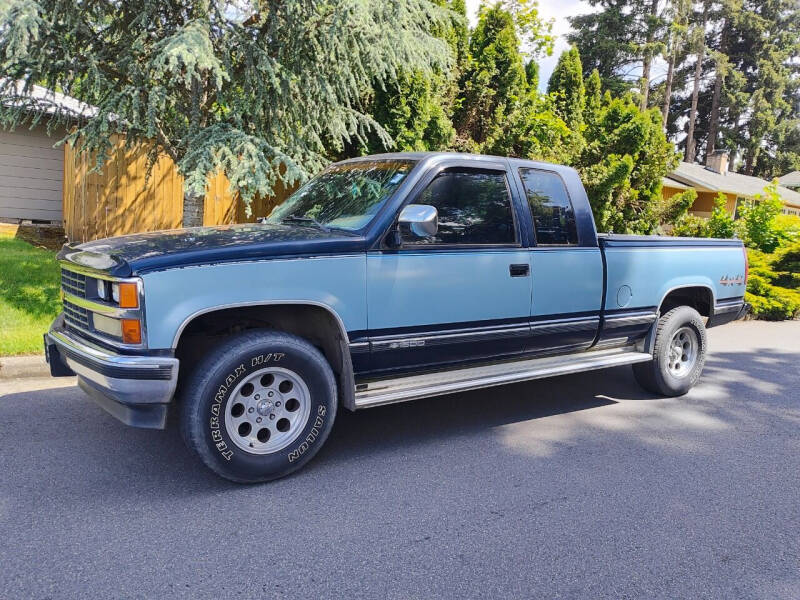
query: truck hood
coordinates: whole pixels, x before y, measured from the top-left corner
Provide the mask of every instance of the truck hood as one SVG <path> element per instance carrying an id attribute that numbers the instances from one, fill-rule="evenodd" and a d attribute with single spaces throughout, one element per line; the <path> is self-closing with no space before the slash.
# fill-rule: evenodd
<path id="1" fill-rule="evenodd" d="M 103 239 L 76 245 L 65 245 L 57 257 L 61 260 L 66 260 L 87 268 L 105 272 L 113 276 L 126 277 L 144 272 L 186 266 L 243 260 L 254 260 L 296 255 L 323 255 L 358 251 L 363 249 L 365 240 L 359 235 L 336 231 L 324 231 L 313 227 L 272 224 L 238 224 L 209 227 L 200 227 L 143 233 Z"/>

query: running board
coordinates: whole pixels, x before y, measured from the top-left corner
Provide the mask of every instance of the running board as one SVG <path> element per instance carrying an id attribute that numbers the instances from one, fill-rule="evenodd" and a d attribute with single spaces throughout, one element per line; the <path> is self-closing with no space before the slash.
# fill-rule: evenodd
<path id="1" fill-rule="evenodd" d="M 357 386 L 355 396 L 355 408 L 359 409 L 505 384 L 642 362 L 652 360 L 652 355 L 637 351 L 633 345 L 629 347 L 553 356 L 443 371 L 421 375 L 414 375 L 362 383 Z"/>

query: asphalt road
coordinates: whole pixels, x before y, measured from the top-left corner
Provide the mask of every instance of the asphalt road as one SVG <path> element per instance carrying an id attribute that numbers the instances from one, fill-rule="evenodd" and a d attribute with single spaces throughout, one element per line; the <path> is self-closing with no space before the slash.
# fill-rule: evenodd
<path id="1" fill-rule="evenodd" d="M 126 428 L 100 410 L 67 380 L 0 382 L 0 514 L 0 598 L 250 598 L 265 597 L 318 598 L 800 598 L 800 322 L 777 324 L 748 322 L 710 330 L 711 352 L 701 384 L 679 399 L 656 399 L 639 389 L 627 367 L 342 414 L 326 446 L 305 470 L 280 482 L 244 487 L 217 479 L 187 452 L 175 431 L 155 432 Z"/>

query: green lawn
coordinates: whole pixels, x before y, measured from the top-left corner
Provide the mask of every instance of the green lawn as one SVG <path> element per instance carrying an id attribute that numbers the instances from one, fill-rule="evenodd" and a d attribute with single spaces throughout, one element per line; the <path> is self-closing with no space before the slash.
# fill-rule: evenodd
<path id="1" fill-rule="evenodd" d="M 24 241 L 14 238 L 11 232 L 0 229 L 0 356 L 43 353 L 42 336 L 61 309 L 59 294 L 60 282 L 60 271 L 53 252 L 35 247 Z"/>

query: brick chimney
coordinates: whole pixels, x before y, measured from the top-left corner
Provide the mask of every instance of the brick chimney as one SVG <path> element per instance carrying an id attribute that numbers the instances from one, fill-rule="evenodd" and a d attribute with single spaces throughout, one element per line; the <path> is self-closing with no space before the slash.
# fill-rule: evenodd
<path id="1" fill-rule="evenodd" d="M 718 150 L 707 156 L 706 162 L 706 168 L 710 170 L 723 175 L 727 175 L 729 163 L 729 153 L 724 150 Z"/>

